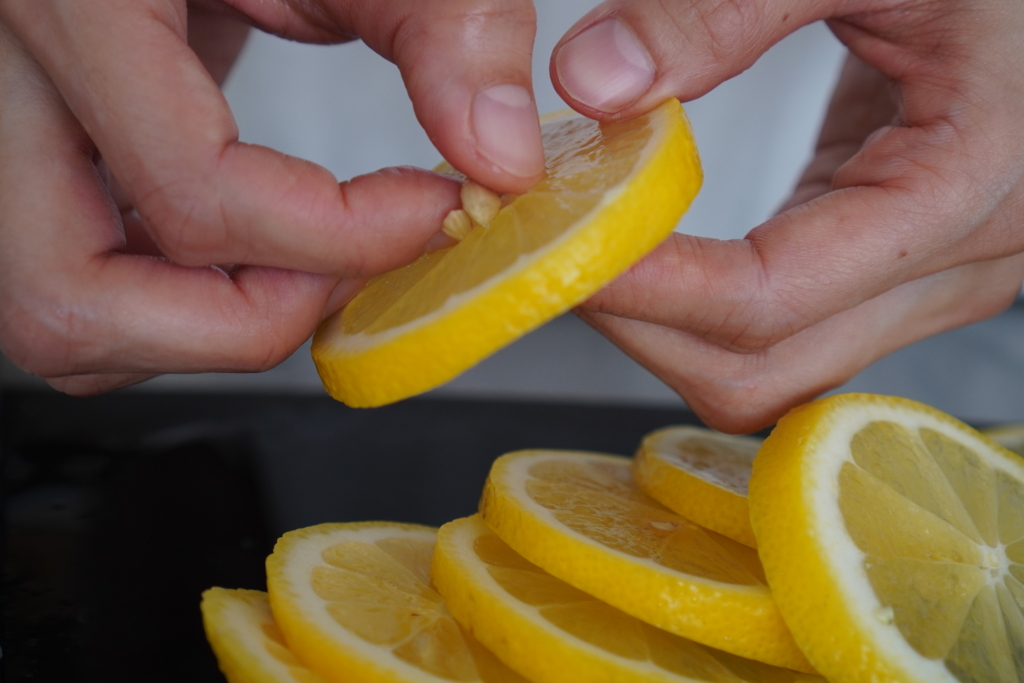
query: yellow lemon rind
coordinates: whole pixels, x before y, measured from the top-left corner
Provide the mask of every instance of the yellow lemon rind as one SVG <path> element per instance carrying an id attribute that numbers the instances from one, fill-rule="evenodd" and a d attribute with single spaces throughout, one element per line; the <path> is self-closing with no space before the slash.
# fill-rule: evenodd
<path id="1" fill-rule="evenodd" d="M 645 436 L 634 458 L 633 473 L 638 486 L 648 495 L 675 512 L 705 527 L 752 548 L 757 547 L 750 520 L 747 497 L 709 481 L 657 455 L 681 437 L 696 432 L 718 436 L 725 439 L 750 438 L 721 435 L 695 427 L 667 427 Z"/>
<path id="2" fill-rule="evenodd" d="M 534 607 L 509 596 L 473 555 L 472 543 L 486 527 L 477 515 L 448 523 L 440 528 L 432 568 L 432 578 L 438 590 L 445 598 L 452 615 L 484 645 L 509 666 L 535 683 L 616 683 L 627 680 L 643 683 L 679 683 L 693 679 L 672 674 L 648 661 L 643 662 L 624 658 L 577 638 L 545 620 Z"/>
<path id="3" fill-rule="evenodd" d="M 202 594 L 201 609 L 205 633 L 217 659 L 219 668 L 230 683 L 318 683 L 321 679 L 300 664 L 297 658 L 282 645 L 275 642 L 268 643 L 260 622 L 272 621 L 266 593 L 259 591 L 213 587 Z"/>
<path id="4" fill-rule="evenodd" d="M 863 555 L 846 532 L 838 502 L 838 470 L 849 457 L 849 440 L 858 430 L 873 420 L 891 421 L 931 428 L 972 447 L 992 465 L 1011 469 L 1024 480 L 1022 460 L 974 430 L 938 410 L 907 399 L 863 394 L 846 394 L 819 400 L 796 408 L 783 417 L 762 446 L 754 465 L 749 494 L 752 524 L 759 543 L 759 553 L 775 598 L 797 643 L 820 673 L 833 683 L 863 683 L 885 681 L 908 683 L 958 683 L 940 661 L 923 658 L 907 643 L 895 625 L 880 622 L 876 615 L 881 606 L 862 567 Z"/>
<path id="5" fill-rule="evenodd" d="M 479 509 L 486 524 L 517 553 L 559 579 L 643 621 L 690 640 L 746 658 L 807 673 L 817 673 L 796 646 L 767 586 L 735 586 L 698 577 L 686 577 L 651 561 L 617 552 L 563 525 L 550 512 L 521 492 L 531 461 L 553 456 L 603 458 L 620 464 L 626 457 L 573 451 L 518 451 L 501 456 L 493 465 L 482 495 Z"/>
<path id="6" fill-rule="evenodd" d="M 323 602 L 313 590 L 309 576 L 301 571 L 320 561 L 322 551 L 335 543 L 354 540 L 375 541 L 384 538 L 404 537 L 434 542 L 436 529 L 424 526 L 386 522 L 351 523 L 323 524 L 288 532 L 279 539 L 266 563 L 268 592 L 273 615 L 291 651 L 312 670 L 329 683 L 436 683 L 439 679 L 393 656 L 385 649 L 371 645 L 337 623 L 325 610 L 313 614 L 297 606 Z"/>
<path id="7" fill-rule="evenodd" d="M 363 344 L 349 353 L 329 342 L 329 324 L 321 325 L 313 339 L 312 354 L 324 386 L 332 397 L 352 407 L 376 407 L 427 391 L 446 382 L 530 330 L 576 306 L 653 249 L 669 235 L 696 194 L 702 176 L 700 164 L 689 127 L 678 101 L 672 100 L 655 112 L 665 120 L 661 139 L 649 142 L 650 157 L 639 159 L 637 169 L 612 198 L 608 197 L 558 240 L 491 281 L 481 285 L 473 295 L 417 321 L 401 333 L 375 344 Z M 635 223 L 637 213 L 645 217 L 640 230 L 622 231 L 621 225 Z"/>

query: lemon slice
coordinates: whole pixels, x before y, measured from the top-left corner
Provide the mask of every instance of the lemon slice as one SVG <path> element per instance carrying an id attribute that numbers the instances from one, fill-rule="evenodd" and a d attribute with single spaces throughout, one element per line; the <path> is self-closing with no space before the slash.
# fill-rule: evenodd
<path id="1" fill-rule="evenodd" d="M 487 228 L 477 228 L 456 246 L 426 255 L 410 265 L 375 278 L 341 311 L 323 322 L 313 339 L 312 354 L 327 392 L 352 407 L 378 406 L 417 394 L 444 383 L 523 334 L 582 302 L 668 237 L 699 188 L 702 176 L 690 129 L 678 101 L 671 100 L 647 114 L 629 121 L 601 124 L 571 112 L 548 116 L 541 124 L 547 161 L 545 178 L 499 211 Z"/>
<path id="2" fill-rule="evenodd" d="M 781 610 L 808 658 L 831 682 L 888 681 L 940 683 L 1024 681 L 1024 460 L 938 410 L 904 399 L 862 394 L 830 397 L 795 409 L 782 419 L 763 445 L 750 482 L 751 517 L 767 575 Z"/>
<path id="3" fill-rule="evenodd" d="M 485 485 L 480 507 L 485 522 L 516 552 L 561 580 L 639 619 L 683 637 L 751 659 L 801 671 L 814 672 L 793 641 L 771 596 L 754 550 L 703 528 L 676 514 L 642 493 L 635 485 L 630 474 L 631 459 L 616 456 L 564 451 L 519 451 L 496 459 Z"/>
<path id="4" fill-rule="evenodd" d="M 1015 423 L 991 427 L 981 430 L 985 435 L 1000 445 L 1020 455 L 1024 455 L 1024 424 Z"/>
<path id="5" fill-rule="evenodd" d="M 303 666 L 287 647 L 274 621 L 266 594 L 260 591 L 211 588 L 203 593 L 201 607 L 205 631 L 221 670 L 230 683 L 322 683 L 322 679 Z"/>
<path id="6" fill-rule="evenodd" d="M 535 683 L 609 683 L 625 681 L 640 683 L 728 682 L 733 683 L 824 683 L 823 679 L 736 657 L 673 635 L 642 622 L 562 582 L 521 557 L 493 533 L 477 515 L 447 524 L 440 529 L 432 569 L 433 581 L 444 596 L 454 616 L 500 658 Z"/>
<path id="7" fill-rule="evenodd" d="M 648 495 L 682 516 L 750 547 L 757 547 L 750 522 L 747 492 L 753 461 L 761 442 L 759 438 L 728 435 L 699 427 L 677 426 L 655 431 L 645 437 L 634 458 L 633 473 L 638 486 Z"/>
<path id="8" fill-rule="evenodd" d="M 296 656 L 326 681 L 340 683 L 433 683 L 456 681 L 495 683 L 526 683 L 520 676 L 511 671 L 458 626 L 445 607 L 445 602 L 430 584 L 429 569 L 437 531 L 425 527 L 378 522 L 343 524 L 325 524 L 289 532 L 279 540 L 267 561 L 268 589 L 274 617 L 289 647 Z"/>

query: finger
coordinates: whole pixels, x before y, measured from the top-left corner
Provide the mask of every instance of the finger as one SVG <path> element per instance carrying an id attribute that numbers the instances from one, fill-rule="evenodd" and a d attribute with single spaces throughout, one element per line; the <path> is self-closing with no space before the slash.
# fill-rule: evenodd
<path id="1" fill-rule="evenodd" d="M 162 252 L 181 264 L 247 263 L 347 276 L 371 274 L 397 267 L 417 257 L 448 211 L 458 204 L 456 183 L 428 172 L 410 169 L 390 169 L 339 184 L 325 169 L 262 147 L 240 143 L 236 127 L 221 91 L 185 42 L 184 4 L 147 0 L 103 0 L 85 6 L 44 1 L 0 5 L 56 85 L 101 152 Z"/>
<path id="2" fill-rule="evenodd" d="M 392 0 L 377 4 L 374 12 L 366 12 L 364 2 L 347 0 L 331 2 L 325 9 L 334 22 L 334 31 L 357 34 L 366 44 L 399 67 L 419 121 L 441 153 L 459 170 L 486 186 L 502 192 L 523 192 L 541 178 L 544 165 L 537 110 L 533 95 L 531 68 L 532 50 L 536 27 L 535 11 L 530 0 L 452 0 L 425 4 L 419 0 Z"/>
<path id="3" fill-rule="evenodd" d="M 84 392 L 162 372 L 247 371 L 266 369 L 283 360 L 314 331 L 337 278 L 260 267 L 241 267 L 230 277 L 216 268 L 186 268 L 159 258 L 126 254 L 119 210 L 106 192 L 90 141 L 43 74 L 0 33 L 0 326 L 0 348 L 16 365 L 65 387 L 74 392 Z M 70 376 L 110 374 L 121 377 L 71 380 Z"/>
<path id="4" fill-rule="evenodd" d="M 648 369 L 668 383 L 709 426 L 727 432 L 752 432 L 771 425 L 792 407 L 846 382 L 862 369 L 888 353 L 926 337 L 994 315 L 1015 301 L 1024 273 L 1024 256 L 1019 255 L 990 262 L 971 264 L 903 285 L 757 353 L 734 353 L 688 332 L 604 314 L 581 310 L 580 315 Z"/>
<path id="5" fill-rule="evenodd" d="M 589 12 L 566 33 L 551 54 L 551 78 L 560 95 L 580 112 L 602 119 L 629 117 L 645 112 L 671 96 L 688 102 L 751 66 L 763 52 L 790 32 L 806 24 L 828 16 L 837 2 L 817 2 L 813 0 L 788 0 L 784 2 L 722 2 L 718 0 L 691 0 L 669 3 L 658 0 L 608 0 Z"/>
<path id="6" fill-rule="evenodd" d="M 952 89 L 928 119 L 918 108 L 916 125 L 878 126 L 895 114 L 885 75 L 853 59 L 846 70 L 822 134 L 818 157 L 806 173 L 788 210 L 752 231 L 746 239 L 723 242 L 677 235 L 584 306 L 589 309 L 659 323 L 692 332 L 732 350 L 759 350 L 838 312 L 851 308 L 900 284 L 965 263 L 996 258 L 1024 248 L 1024 241 L 1015 227 L 1024 193 L 1017 170 L 1024 144 L 1009 121 L 1019 102 L 999 96 L 991 108 L 979 108 Z M 964 80 L 961 72 L 977 72 L 976 89 L 1002 93 L 1006 86 L 987 77 L 978 64 L 966 62 L 950 75 L 953 83 Z M 903 90 L 917 93 L 911 84 Z"/>
<path id="7" fill-rule="evenodd" d="M 781 208 L 780 212 L 807 202 L 830 191 L 835 173 L 860 150 L 871 135 L 885 127 L 898 124 L 898 110 L 895 97 L 895 86 L 891 79 L 853 55 L 848 55 L 832 97 L 821 129 L 812 160 L 800 178 L 792 195 Z"/>

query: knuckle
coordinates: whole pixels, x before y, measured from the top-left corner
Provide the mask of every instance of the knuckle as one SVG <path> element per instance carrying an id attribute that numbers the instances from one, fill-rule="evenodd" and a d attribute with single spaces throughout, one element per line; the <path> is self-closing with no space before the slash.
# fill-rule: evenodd
<path id="1" fill-rule="evenodd" d="M 226 244 L 226 228 L 223 211 L 211 208 L 208 191 L 195 181 L 174 179 L 154 185 L 142 192 L 134 203 L 141 219 L 162 252 L 174 262 L 188 266 L 206 266 L 218 262 Z"/>
<path id="2" fill-rule="evenodd" d="M 487 53 L 491 51 L 489 36 L 493 35 L 496 26 L 505 34 L 512 25 L 524 29 L 532 37 L 536 21 L 536 13 L 532 2 L 520 0 L 463 0 L 441 5 L 431 14 L 411 11 L 396 24 L 390 40 L 392 52 L 400 62 L 415 60 L 422 50 L 428 49 L 436 37 L 443 36 L 448 43 L 453 32 L 459 36 L 458 45 L 465 49 L 472 49 L 477 45 L 480 52 Z"/>
<path id="3" fill-rule="evenodd" d="M 88 317 L 82 315 L 75 304 L 59 296 L 36 296 L 34 301 L 5 301 L 0 309 L 0 350 L 15 366 L 28 373 L 44 377 L 52 377 L 74 373 L 77 368 L 85 345 L 83 333 Z"/>
<path id="4" fill-rule="evenodd" d="M 698 19 L 703 30 L 707 47 L 713 59 L 722 60 L 734 57 L 737 53 L 748 49 L 752 42 L 751 38 L 755 34 L 763 20 L 762 4 L 751 0 L 714 0 L 710 2 L 698 4 L 696 10 Z"/>
<path id="5" fill-rule="evenodd" d="M 749 433 L 764 428 L 786 410 L 778 404 L 778 397 L 769 394 L 765 387 L 757 381 L 758 372 L 753 372 L 740 378 L 719 382 L 707 387 L 702 387 L 698 396 L 687 401 L 688 405 L 701 419 L 710 428 L 727 433 Z"/>
<path id="6" fill-rule="evenodd" d="M 260 305 L 237 299 L 220 309 L 224 330 L 244 331 L 241 335 L 233 335 L 234 339 L 226 342 L 226 348 L 230 349 L 230 365 L 237 370 L 247 372 L 263 372 L 274 368 L 288 358 L 305 341 L 307 330 L 301 325 L 282 324 L 282 320 L 288 320 L 288 301 L 266 302 Z"/>
<path id="7" fill-rule="evenodd" d="M 758 288 L 742 301 L 734 301 L 732 310 L 725 313 L 719 326 L 708 335 L 710 340 L 730 352 L 746 355 L 761 353 L 790 337 L 806 325 L 806 315 L 799 313 L 805 306 L 802 297 L 790 292 Z"/>

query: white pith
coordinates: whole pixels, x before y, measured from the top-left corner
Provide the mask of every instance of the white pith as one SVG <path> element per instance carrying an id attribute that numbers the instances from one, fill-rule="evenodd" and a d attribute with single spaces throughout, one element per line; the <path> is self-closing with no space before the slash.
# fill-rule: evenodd
<path id="1" fill-rule="evenodd" d="M 403 538 L 432 542 L 436 540 L 436 531 L 423 528 L 403 528 L 383 523 L 379 526 L 368 526 L 356 529 L 335 529 L 325 533 L 317 533 L 294 539 L 290 544 L 284 576 L 288 592 L 292 595 L 288 602 L 299 607 L 301 619 L 314 627 L 321 636 L 344 650 L 347 658 L 370 664 L 393 680 L 426 683 L 450 682 L 446 679 L 435 676 L 396 657 L 390 652 L 401 643 L 379 646 L 368 642 L 342 626 L 326 610 L 326 601 L 315 593 L 311 579 L 311 573 L 314 566 L 331 566 L 322 560 L 322 552 L 336 543 L 359 541 L 370 543 L 389 538 Z"/>
<path id="2" fill-rule="evenodd" d="M 912 676 L 914 681 L 933 683 L 959 683 L 941 660 L 924 658 L 906 641 L 891 617 L 892 609 L 883 606 L 873 589 L 864 566 L 866 554 L 857 547 L 848 532 L 839 505 L 839 474 L 843 464 L 853 462 L 850 444 L 855 434 L 872 422 L 895 422 L 911 430 L 931 429 L 970 448 L 992 467 L 1020 480 L 1024 480 L 1024 467 L 1010 460 L 972 433 L 925 412 L 884 404 L 865 403 L 857 406 L 842 406 L 840 415 L 834 414 L 809 437 L 813 442 L 802 446 L 828 457 L 807 458 L 804 462 L 802 489 L 809 492 L 812 535 L 829 572 L 834 576 L 846 611 L 855 621 L 856 630 L 866 635 L 881 659 Z M 1005 544 L 1001 543 L 996 547 L 980 546 L 990 586 L 1000 582 L 1008 574 L 1010 562 L 1006 555 Z"/>

